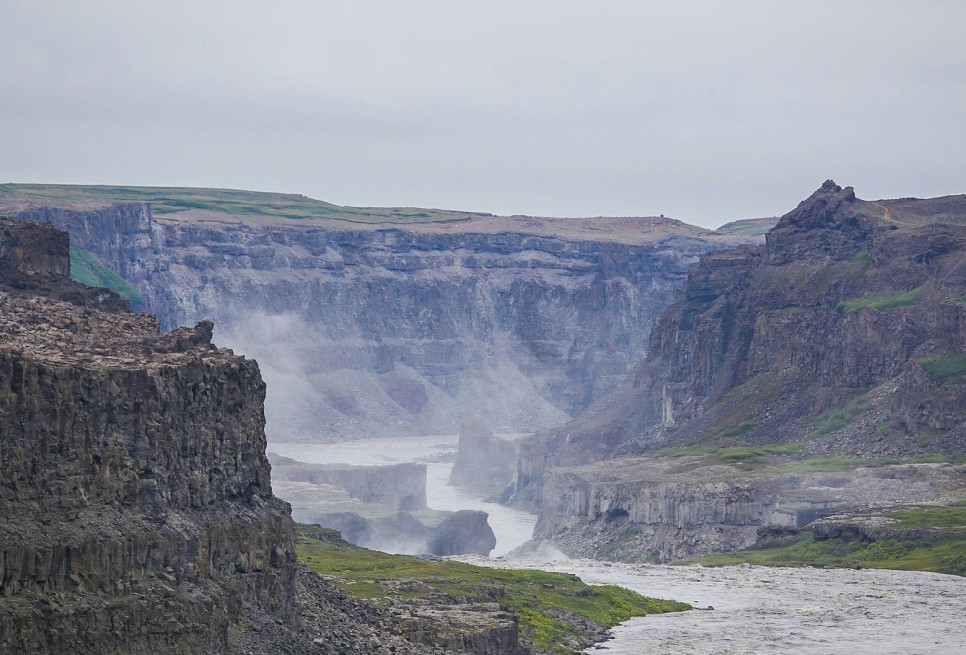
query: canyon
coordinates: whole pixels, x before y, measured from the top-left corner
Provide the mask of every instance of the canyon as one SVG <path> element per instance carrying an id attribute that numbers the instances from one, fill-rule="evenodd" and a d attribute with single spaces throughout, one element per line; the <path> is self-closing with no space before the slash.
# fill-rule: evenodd
<path id="1" fill-rule="evenodd" d="M 0 189 L 0 210 L 21 218 L 47 221 L 71 234 L 72 242 L 97 255 L 109 268 L 133 285 L 144 301 L 138 306 L 157 314 L 163 330 L 212 319 L 217 342 L 258 359 L 269 385 L 266 407 L 270 440 L 283 442 L 337 440 L 406 434 L 456 433 L 463 421 L 478 418 L 498 432 L 521 432 L 560 425 L 612 389 L 646 352 L 651 322 L 685 278 L 688 266 L 704 253 L 761 238 L 716 233 L 663 217 L 571 219 L 421 212 L 406 218 L 357 210 L 343 219 L 267 214 L 301 197 L 249 193 L 264 203 L 241 208 L 231 192 L 219 192 L 219 202 L 200 208 L 84 199 L 82 192 L 96 187 L 57 187 L 61 194 L 47 201 L 31 198 L 31 185 Z"/>
<path id="2" fill-rule="evenodd" d="M 843 512 L 846 518 L 817 523 L 816 537 L 860 531 L 900 506 L 953 503 L 964 498 L 964 403 L 966 197 L 865 201 L 830 180 L 761 237 L 709 233 L 669 219 L 551 219 L 460 214 L 390 217 L 360 212 L 347 219 L 298 217 L 218 206 L 154 210 L 146 203 L 65 202 L 58 207 L 3 195 L 0 204 L 23 218 L 43 218 L 61 226 L 131 283 L 167 325 L 212 316 L 224 322 L 214 337 L 242 352 L 258 354 L 270 383 L 266 411 L 271 439 L 288 443 L 449 432 L 467 421 L 536 436 L 511 445 L 485 433 L 466 435 L 451 481 L 479 489 L 541 514 L 535 537 L 579 556 L 661 561 L 747 547 Z"/>
<path id="3" fill-rule="evenodd" d="M 543 637 L 537 646 L 533 622 L 550 620 L 565 628 L 574 647 L 600 640 L 618 619 L 599 620 L 531 600 L 531 589 L 567 602 L 590 595 L 603 599 L 623 616 L 687 609 L 687 605 L 631 596 L 635 607 L 626 605 L 629 592 L 593 591 L 574 576 L 557 576 L 569 589 L 554 592 L 555 584 L 536 586 L 529 575 L 511 575 L 512 591 L 489 584 L 469 588 L 458 597 L 446 592 L 445 585 L 466 582 L 445 577 L 441 564 L 408 558 L 392 560 L 405 568 L 418 561 L 428 582 L 445 586 L 438 593 L 399 598 L 396 591 L 424 584 L 408 573 L 382 596 L 353 597 L 297 560 L 297 550 L 311 541 L 313 554 L 367 561 L 394 557 L 349 546 L 333 531 L 293 524 L 289 505 L 274 496 L 265 446 L 264 385 L 256 362 L 213 345 L 210 321 L 162 333 L 153 315 L 132 313 L 121 296 L 71 281 L 68 235 L 44 224 L 0 219 L 0 516 L 0 651 L 23 653 L 176 653 L 411 654 L 472 653 L 476 655 L 543 653 L 557 644 Z M 460 565 L 459 574 L 485 579 L 488 570 Z M 505 607 L 511 602 L 527 608 L 526 620 Z M 373 473 L 336 471 L 346 481 Z M 307 555 L 302 561 L 316 566 L 319 560 Z M 466 532 L 456 525 L 453 539 Z"/>

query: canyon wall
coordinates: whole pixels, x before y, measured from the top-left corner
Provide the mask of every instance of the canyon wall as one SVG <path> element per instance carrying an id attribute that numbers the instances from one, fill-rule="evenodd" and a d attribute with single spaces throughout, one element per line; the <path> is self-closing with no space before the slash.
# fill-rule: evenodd
<path id="1" fill-rule="evenodd" d="M 98 309 L 104 294 L 66 280 L 67 238 L 46 225 L 2 222 L 0 302 L 0 536 L 0 651 L 59 653 L 227 653 L 230 625 L 238 620 L 245 606 L 285 625 L 297 622 L 293 595 L 296 570 L 293 526 L 287 505 L 272 496 L 261 406 L 265 390 L 256 363 L 210 346 L 211 323 L 163 334 L 150 316 Z M 40 254 L 21 256 L 23 243 L 43 244 Z"/>
<path id="2" fill-rule="evenodd" d="M 74 210 L 37 207 L 20 211 L 19 217 L 46 220 L 65 230 L 138 288 L 165 328 L 211 319 L 218 325 L 217 342 L 258 358 L 269 384 L 267 407 L 270 438 L 281 441 L 353 438 L 411 433 L 454 433 L 467 418 L 479 417 L 498 432 L 526 431 L 560 424 L 614 387 L 646 351 L 651 323 L 659 310 L 670 302 L 689 265 L 705 252 L 733 245 L 737 241 L 668 219 L 583 219 L 588 227 L 578 236 L 567 237 L 567 228 L 526 231 L 533 218 L 507 219 L 509 227 L 484 231 L 471 222 L 396 226 L 355 224 L 344 221 L 293 220 L 197 212 L 154 216 L 145 204 L 122 204 L 100 209 Z"/>
<path id="3" fill-rule="evenodd" d="M 928 454 L 953 461 L 966 450 L 966 197 L 863 201 L 830 180 L 768 231 L 765 244 L 706 254 L 691 269 L 680 296 L 655 320 L 648 353 L 614 392 L 596 402 L 580 419 L 541 433 L 518 463 L 512 501 L 542 512 L 536 535 L 574 554 L 665 559 L 748 546 L 756 541 L 758 528 L 787 525 L 788 494 L 806 501 L 799 509 L 810 519 L 843 502 L 870 511 L 907 502 L 939 502 L 935 490 L 904 496 L 918 481 L 881 462 Z M 795 458 L 855 457 L 878 464 L 881 476 L 903 480 L 893 491 L 864 495 L 852 489 L 827 507 L 807 489 L 826 486 L 809 477 L 752 471 L 783 466 L 794 470 Z M 752 472 L 706 465 L 679 469 L 675 480 L 660 473 L 664 455 L 697 454 L 726 448 Z M 656 457 L 620 459 L 652 452 Z"/>
<path id="4" fill-rule="evenodd" d="M 922 453 L 952 453 L 966 450 L 966 213 L 966 196 L 923 200 L 859 201 L 852 190 L 829 181 L 767 233 L 766 244 L 706 254 L 691 270 L 681 296 L 655 320 L 648 354 L 615 392 L 594 405 L 580 420 L 541 435 L 521 473 L 538 480 L 547 467 L 576 464 L 673 445 L 728 445 L 797 442 L 811 451 L 863 457 L 902 457 Z"/>
<path id="5" fill-rule="evenodd" d="M 316 464 L 300 462 L 270 452 L 269 457 L 273 470 L 274 479 L 278 480 L 310 483 L 316 485 L 328 485 L 343 489 L 352 497 L 366 503 L 378 504 L 395 511 L 409 511 L 426 509 L 426 463 L 403 463 L 375 466 L 356 466 L 340 464 Z"/>
<path id="6" fill-rule="evenodd" d="M 966 464 L 918 464 L 866 467 L 827 472 L 803 472 L 792 466 L 752 467 L 728 464 L 695 455 L 671 458 L 625 458 L 585 466 L 553 468 L 546 475 L 540 518 L 534 533 L 535 541 L 546 541 L 570 555 L 614 560 L 659 562 L 750 547 L 766 535 L 781 531 L 792 532 L 828 515 L 889 513 L 890 508 L 957 501 L 965 495 Z"/>

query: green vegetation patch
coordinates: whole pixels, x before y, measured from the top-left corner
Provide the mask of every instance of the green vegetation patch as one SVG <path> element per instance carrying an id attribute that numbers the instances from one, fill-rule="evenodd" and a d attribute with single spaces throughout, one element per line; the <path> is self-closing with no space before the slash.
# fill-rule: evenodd
<path id="1" fill-rule="evenodd" d="M 665 447 L 648 454 L 653 457 L 660 457 L 675 458 L 685 456 L 705 454 L 714 452 L 714 448 L 701 446 L 682 446 L 678 447 Z"/>
<path id="2" fill-rule="evenodd" d="M 796 458 L 804 456 L 804 452 L 801 446 L 797 444 L 767 444 L 759 446 L 741 446 L 722 448 L 715 453 L 715 457 L 722 462 L 735 464 L 756 465 L 762 465 L 770 463 L 774 457 L 789 457 Z"/>
<path id="3" fill-rule="evenodd" d="M 858 416 L 872 408 L 867 398 L 863 396 L 854 399 L 844 408 L 823 414 L 816 419 L 818 425 L 812 436 L 815 437 L 820 437 L 843 428 L 850 424 Z"/>
<path id="4" fill-rule="evenodd" d="M 521 632 L 538 647 L 561 653 L 572 652 L 563 645 L 568 638 L 581 638 L 570 623 L 558 617 L 559 613 L 571 613 L 607 627 L 611 627 L 632 617 L 690 609 L 690 605 L 674 601 L 649 598 L 615 585 L 589 586 L 572 574 L 537 571 L 488 568 L 453 561 L 431 562 L 416 557 L 391 555 L 358 547 L 338 539 L 321 541 L 310 536 L 319 529 L 312 526 L 299 526 L 297 550 L 299 560 L 315 571 L 332 580 L 352 595 L 376 603 L 391 596 L 397 600 L 408 592 L 394 591 L 399 582 L 419 582 L 421 591 L 408 593 L 421 597 L 433 593 L 468 599 L 473 602 L 491 602 L 494 595 L 487 595 L 487 590 L 498 590 L 499 602 L 519 617 Z"/>
<path id="5" fill-rule="evenodd" d="M 881 540 L 870 544 L 845 542 L 834 539 L 816 541 L 810 532 L 805 532 L 788 542 L 759 548 L 754 547 L 731 553 L 716 553 L 681 563 L 696 563 L 708 566 L 734 565 L 745 563 L 766 566 L 812 566 L 832 568 L 853 568 L 857 567 L 928 571 L 966 576 L 966 533 L 952 532 L 919 539 Z"/>
<path id="6" fill-rule="evenodd" d="M 91 252 L 78 245 L 72 243 L 69 249 L 71 273 L 71 279 L 92 287 L 105 287 L 116 292 L 133 303 L 143 303 L 144 299 L 137 289 L 107 267 Z"/>
<path id="7" fill-rule="evenodd" d="M 755 425 L 754 421 L 746 420 L 725 429 L 720 432 L 720 435 L 725 437 L 738 436 L 746 434 L 754 429 Z"/>
<path id="8" fill-rule="evenodd" d="M 154 213 L 164 214 L 196 209 L 231 215 L 251 215 L 295 219 L 315 219 L 322 218 L 373 223 L 412 223 L 468 219 L 472 214 L 465 212 L 401 207 L 373 208 L 341 206 L 295 194 L 259 192 L 240 190 L 170 187 L 28 184 L 0 184 L 0 195 L 48 204 L 52 206 L 67 206 L 99 204 L 106 206 L 113 203 L 130 202 L 148 203 Z"/>
<path id="9" fill-rule="evenodd" d="M 747 219 L 729 222 L 717 228 L 715 232 L 721 234 L 747 237 L 761 235 L 766 233 L 777 223 L 777 219 Z"/>
<path id="10" fill-rule="evenodd" d="M 890 517 L 898 520 L 902 528 L 930 528 L 961 527 L 966 528 L 966 503 L 960 502 L 947 507 L 933 508 L 926 508 L 914 510 L 904 510 L 893 512 Z"/>
<path id="11" fill-rule="evenodd" d="M 952 354 L 942 355 L 922 360 L 919 362 L 921 367 L 926 374 L 933 382 L 940 383 L 953 380 L 958 380 L 966 375 L 966 354 L 958 353 Z"/>
<path id="12" fill-rule="evenodd" d="M 839 302 L 836 308 L 838 312 L 845 314 L 851 313 L 861 307 L 867 307 L 881 311 L 914 305 L 922 302 L 923 294 L 921 288 L 901 294 L 892 296 L 873 296 Z"/>

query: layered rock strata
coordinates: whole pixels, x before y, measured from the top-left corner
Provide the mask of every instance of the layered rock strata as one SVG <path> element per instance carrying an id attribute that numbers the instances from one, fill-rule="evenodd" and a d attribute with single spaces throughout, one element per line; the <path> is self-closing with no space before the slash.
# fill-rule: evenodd
<path id="1" fill-rule="evenodd" d="M 0 508 L 4 526 L 0 536 L 0 648 L 3 652 L 192 653 L 226 652 L 229 626 L 248 605 L 285 624 L 297 620 L 292 593 L 295 571 L 293 528 L 287 505 L 271 496 L 261 404 L 265 389 L 256 364 L 210 345 L 211 323 L 162 335 L 151 316 L 104 311 L 96 307 L 124 303 L 63 279 L 68 268 L 66 235 L 45 226 L 3 222 L 3 287 L 0 291 Z M 22 245 L 29 241 L 47 245 L 36 255 L 25 254 Z M 50 291 L 53 297 L 28 294 L 31 288 Z"/>
<path id="2" fill-rule="evenodd" d="M 358 466 L 342 464 L 315 464 L 302 462 L 269 452 L 269 459 L 276 480 L 310 483 L 314 485 L 327 485 L 343 489 L 352 497 L 364 503 L 378 504 L 392 510 L 408 511 L 426 509 L 426 465 L 419 463 L 403 463 L 375 466 Z"/>
<path id="3" fill-rule="evenodd" d="M 448 483 L 454 486 L 467 488 L 491 495 L 502 492 L 513 479 L 523 443 L 521 438 L 507 438 L 495 435 L 481 424 L 477 422 L 467 422 L 461 427 L 457 454 Z"/>
<path id="4" fill-rule="evenodd" d="M 576 464 L 678 444 L 759 444 L 791 441 L 806 444 L 808 449 L 861 457 L 876 457 L 966 451 L 966 252 L 966 196 L 923 200 L 861 201 L 852 191 L 829 181 L 767 233 L 767 244 L 708 254 L 692 267 L 682 295 L 655 320 L 648 355 L 615 392 L 595 405 L 581 420 L 542 435 L 520 474 L 537 481 L 547 466 Z"/>
<path id="5" fill-rule="evenodd" d="M 478 415 L 500 432 L 518 432 L 560 424 L 616 385 L 646 350 L 651 321 L 684 278 L 688 264 L 706 252 L 738 241 L 665 218 L 597 219 L 476 218 L 423 225 L 370 225 L 328 220 L 296 220 L 192 211 L 154 217 L 147 205 L 123 204 L 100 209 L 76 210 L 35 207 L 20 210 L 19 216 L 53 222 L 136 286 L 166 328 L 211 318 L 219 327 L 219 341 L 258 358 L 270 383 L 267 405 L 270 437 L 276 441 L 358 438 L 372 435 L 454 433 L 463 420 Z"/>
<path id="6" fill-rule="evenodd" d="M 297 521 L 339 531 L 345 540 L 356 545 L 392 553 L 422 555 L 489 554 L 497 543 L 486 512 L 469 510 L 450 512 L 428 509 L 426 505 L 426 464 L 408 463 L 380 466 L 360 466 L 306 463 L 271 453 L 270 457 L 277 494 L 291 503 L 293 516 Z"/>
<path id="7" fill-rule="evenodd" d="M 949 464 L 916 464 L 867 468 L 827 473 L 804 473 L 784 471 L 781 467 L 750 470 L 738 466 L 712 463 L 700 457 L 690 456 L 678 458 L 628 458 L 581 467 L 558 467 L 548 472 L 540 517 L 534 533 L 535 541 L 548 541 L 573 556 L 636 561 L 661 562 L 715 552 L 740 550 L 756 543 L 772 528 L 797 528 L 816 523 L 816 538 L 833 532 L 820 526 L 839 524 L 814 520 L 837 513 L 873 513 L 910 505 L 947 503 L 966 497 L 966 466 Z"/>

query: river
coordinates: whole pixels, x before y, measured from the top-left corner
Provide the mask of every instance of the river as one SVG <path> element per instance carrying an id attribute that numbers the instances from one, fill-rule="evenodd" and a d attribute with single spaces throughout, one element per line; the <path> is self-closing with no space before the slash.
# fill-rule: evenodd
<path id="1" fill-rule="evenodd" d="M 270 444 L 270 450 L 302 461 L 374 465 L 410 461 L 427 461 L 427 504 L 436 509 L 480 509 L 488 512 L 498 542 L 492 558 L 461 557 L 466 561 L 489 566 L 531 567 L 575 573 L 590 584 L 618 584 L 645 594 L 689 602 L 703 610 L 634 619 L 614 629 L 614 639 L 587 651 L 620 655 L 657 654 L 732 655 L 752 654 L 827 655 L 966 653 L 966 578 L 920 572 L 738 566 L 714 568 L 691 566 L 633 565 L 569 559 L 553 551 L 522 557 L 505 556 L 530 537 L 537 518 L 532 514 L 484 502 L 475 494 L 446 485 L 458 438 L 454 435 L 431 436 L 318 445 L 298 444 Z"/>

